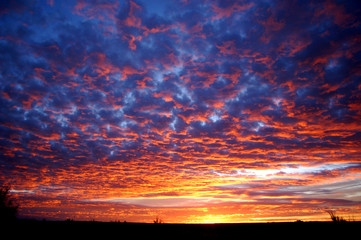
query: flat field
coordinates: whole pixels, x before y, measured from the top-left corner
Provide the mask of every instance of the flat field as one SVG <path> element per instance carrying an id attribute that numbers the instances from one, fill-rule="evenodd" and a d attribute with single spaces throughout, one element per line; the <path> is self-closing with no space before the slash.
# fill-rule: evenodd
<path id="1" fill-rule="evenodd" d="M 30 237 L 51 239 L 55 238 L 88 239 L 155 239 L 159 238 L 164 239 L 181 239 L 179 238 L 206 239 L 214 238 L 221 239 L 251 239 L 260 237 L 265 238 L 300 239 L 312 239 L 316 238 L 325 239 L 358 239 L 361 228 L 361 222 L 347 222 L 343 223 L 325 222 L 296 222 L 274 223 L 245 223 L 223 224 L 160 224 L 138 223 L 98 222 L 64 221 L 34 221 L 24 220 L 0 225 L 3 236 L 9 233 L 11 238 L 18 239 L 18 237 Z"/>

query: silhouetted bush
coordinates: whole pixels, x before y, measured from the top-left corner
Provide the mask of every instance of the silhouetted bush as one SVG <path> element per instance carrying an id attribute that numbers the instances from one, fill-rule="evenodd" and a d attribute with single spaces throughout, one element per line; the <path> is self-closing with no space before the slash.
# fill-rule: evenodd
<path id="1" fill-rule="evenodd" d="M 154 224 L 160 224 L 164 223 L 163 220 L 158 217 L 156 217 L 153 221 Z"/>
<path id="2" fill-rule="evenodd" d="M 330 216 L 331 220 L 334 222 L 340 223 L 341 222 L 347 222 L 346 219 L 342 218 L 344 217 L 337 216 L 335 211 L 331 210 L 326 210 L 326 211 Z"/>
<path id="3" fill-rule="evenodd" d="M 14 203 L 14 202 L 10 197 L 10 187 L 6 186 L 0 188 L 0 221 L 4 222 L 5 221 L 11 221 L 16 219 L 16 217 L 18 209 L 18 205 Z"/>

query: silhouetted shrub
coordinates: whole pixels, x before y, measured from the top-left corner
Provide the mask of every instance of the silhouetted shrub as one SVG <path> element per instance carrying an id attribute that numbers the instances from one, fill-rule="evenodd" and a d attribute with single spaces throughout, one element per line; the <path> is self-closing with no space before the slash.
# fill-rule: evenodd
<path id="1" fill-rule="evenodd" d="M 156 217 L 153 221 L 154 224 L 160 224 L 164 223 L 163 220 L 158 217 Z"/>
<path id="2" fill-rule="evenodd" d="M 334 222 L 340 223 L 341 222 L 347 222 L 346 219 L 342 218 L 344 217 L 337 216 L 335 211 L 331 210 L 326 210 L 326 211 L 330 216 L 331 220 Z"/>
<path id="3" fill-rule="evenodd" d="M 14 202 L 10 197 L 10 187 L 6 186 L 0 188 L 0 221 L 4 222 L 5 221 L 11 221 L 16 219 L 16 217 L 18 209 L 18 205 L 14 203 Z"/>

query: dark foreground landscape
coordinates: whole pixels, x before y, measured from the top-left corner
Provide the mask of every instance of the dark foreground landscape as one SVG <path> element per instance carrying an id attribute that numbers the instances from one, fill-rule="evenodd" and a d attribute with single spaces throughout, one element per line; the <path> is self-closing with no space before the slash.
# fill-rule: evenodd
<path id="1" fill-rule="evenodd" d="M 97 239 L 123 239 L 146 238 L 153 239 L 157 238 L 168 239 L 178 239 L 184 237 L 189 237 L 201 239 L 217 238 L 222 239 L 248 239 L 256 237 L 296 239 L 306 238 L 335 239 L 358 239 L 361 227 L 361 222 L 347 222 L 343 223 L 325 222 L 299 222 L 277 223 L 248 223 L 226 224 L 157 224 L 135 223 L 99 222 L 59 221 L 30 221 L 17 221 L 10 224 L 2 224 L 2 234 L 10 233 L 11 238 L 18 239 L 18 237 L 54 238 L 79 238 L 84 239 L 88 238 Z"/>

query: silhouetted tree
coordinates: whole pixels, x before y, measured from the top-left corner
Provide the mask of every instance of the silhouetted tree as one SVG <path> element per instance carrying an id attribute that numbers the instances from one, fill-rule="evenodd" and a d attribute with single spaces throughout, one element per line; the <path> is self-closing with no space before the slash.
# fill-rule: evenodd
<path id="1" fill-rule="evenodd" d="M 5 221 L 11 221 L 16 219 L 16 217 L 18 209 L 18 205 L 14 203 L 14 202 L 10 197 L 10 187 L 6 186 L 2 187 L 0 187 L 0 221 L 4 222 Z"/>

